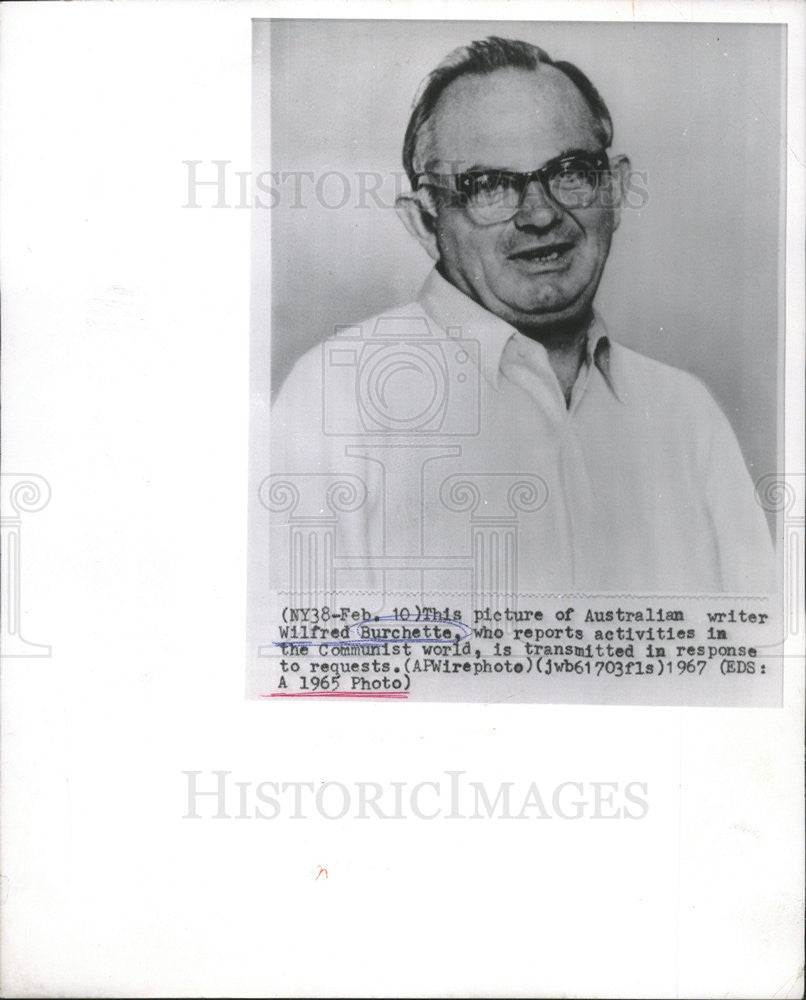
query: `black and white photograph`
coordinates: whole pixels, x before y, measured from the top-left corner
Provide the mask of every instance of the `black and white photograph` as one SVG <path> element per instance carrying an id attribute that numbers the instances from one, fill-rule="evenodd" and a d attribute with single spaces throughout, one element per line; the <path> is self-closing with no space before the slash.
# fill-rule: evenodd
<path id="1" fill-rule="evenodd" d="M 253 440 L 252 461 L 272 475 L 269 501 L 286 527 L 299 517 L 311 527 L 303 541 L 275 532 L 277 585 L 342 590 L 527 593 L 564 592 L 660 594 L 768 593 L 774 590 L 775 518 L 767 517 L 756 487 L 778 469 L 782 323 L 784 107 L 782 103 L 783 29 L 772 25 L 663 25 L 324 20 L 255 23 L 256 77 L 271 115 L 254 144 L 270 158 L 255 167 L 271 247 L 255 240 L 253 295 L 272 304 L 258 319 L 270 328 L 271 382 L 263 330 L 257 330 L 252 388 L 271 404 L 271 442 Z M 310 512 L 322 509 L 323 531 L 315 532 Z"/>
<path id="2" fill-rule="evenodd" d="M 274 629 L 285 608 L 361 602 L 373 618 L 398 621 L 400 608 L 462 609 L 449 616 L 463 621 L 528 607 L 537 595 L 713 598 L 762 596 L 756 621 L 771 624 L 781 584 L 780 462 L 785 394 L 783 383 L 785 174 L 784 27 L 771 24 L 666 24 L 379 20 L 325 20 L 256 20 L 253 37 L 252 432 L 250 446 L 250 646 L 257 678 L 280 640 Z M 680 657 L 741 659 L 769 638 L 731 644 L 714 634 L 687 633 Z M 212 199 L 226 182 L 227 165 L 193 167 L 191 197 Z M 560 654 L 554 666 L 590 660 L 593 648 L 584 643 L 526 648 L 527 655 Z M 363 624 L 342 639 L 412 638 L 390 627 L 371 636 Z M 637 662 L 628 645 L 621 659 L 601 648 L 600 670 Z M 777 668 L 765 664 L 755 681 L 780 697 Z"/>

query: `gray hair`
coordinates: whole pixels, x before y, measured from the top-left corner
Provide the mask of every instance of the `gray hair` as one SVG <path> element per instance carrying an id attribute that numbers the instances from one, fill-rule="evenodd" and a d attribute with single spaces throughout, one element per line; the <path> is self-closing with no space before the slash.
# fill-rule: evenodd
<path id="1" fill-rule="evenodd" d="M 499 69 L 537 70 L 541 65 L 551 66 L 565 74 L 577 88 L 598 123 L 602 145 L 605 150 L 612 141 L 613 129 L 611 117 L 602 97 L 584 73 L 569 62 L 552 60 L 544 50 L 527 42 L 492 36 L 455 49 L 426 77 L 416 94 L 403 145 L 403 165 L 413 189 L 417 186 L 416 179 L 422 165 L 418 161 L 418 145 L 422 132 L 430 122 L 440 97 L 449 84 L 463 75 L 487 75 Z"/>

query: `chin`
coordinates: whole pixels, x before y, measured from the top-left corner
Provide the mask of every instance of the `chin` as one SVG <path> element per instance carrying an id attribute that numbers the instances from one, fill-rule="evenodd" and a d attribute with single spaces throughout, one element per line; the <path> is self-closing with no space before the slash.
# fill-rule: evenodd
<path id="1" fill-rule="evenodd" d="M 502 301 L 516 314 L 526 316 L 533 316 L 536 320 L 542 317 L 561 316 L 569 316 L 575 313 L 583 314 L 590 302 L 590 297 L 584 294 L 575 297 L 567 294 L 547 294 L 546 290 L 542 289 L 526 295 L 516 295 Z"/>
<path id="2" fill-rule="evenodd" d="M 521 322 L 542 326 L 558 324 L 572 324 L 586 319 L 590 312 L 598 281 L 577 285 L 576 289 L 541 283 L 528 289 L 513 287 L 511 297 L 502 296 L 501 300 Z"/>
<path id="3" fill-rule="evenodd" d="M 510 322 L 523 331 L 545 332 L 567 328 L 574 328 L 587 321 L 591 310 L 591 303 L 587 298 L 583 301 L 569 302 L 562 302 L 550 307 L 529 305 L 525 304 L 518 308 L 513 308 Z"/>

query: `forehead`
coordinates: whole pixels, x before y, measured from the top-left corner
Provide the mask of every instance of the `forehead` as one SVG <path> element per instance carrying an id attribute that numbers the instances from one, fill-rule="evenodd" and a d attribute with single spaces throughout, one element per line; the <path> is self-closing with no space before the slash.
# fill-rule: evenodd
<path id="1" fill-rule="evenodd" d="M 465 75 L 452 82 L 441 95 L 431 121 L 430 161 L 435 158 L 440 164 L 485 165 L 530 170 L 564 150 L 575 148 L 595 150 L 601 147 L 598 124 L 578 89 L 565 74 L 551 66 L 541 66 L 538 70 L 502 69 L 486 75 Z"/>

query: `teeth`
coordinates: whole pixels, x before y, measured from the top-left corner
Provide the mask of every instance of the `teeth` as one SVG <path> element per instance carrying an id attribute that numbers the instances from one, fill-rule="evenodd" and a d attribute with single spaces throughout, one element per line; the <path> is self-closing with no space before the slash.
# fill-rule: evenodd
<path id="1" fill-rule="evenodd" d="M 556 250 L 547 253 L 546 251 L 536 250 L 529 254 L 527 258 L 546 262 L 555 261 L 560 258 L 560 252 Z"/>

